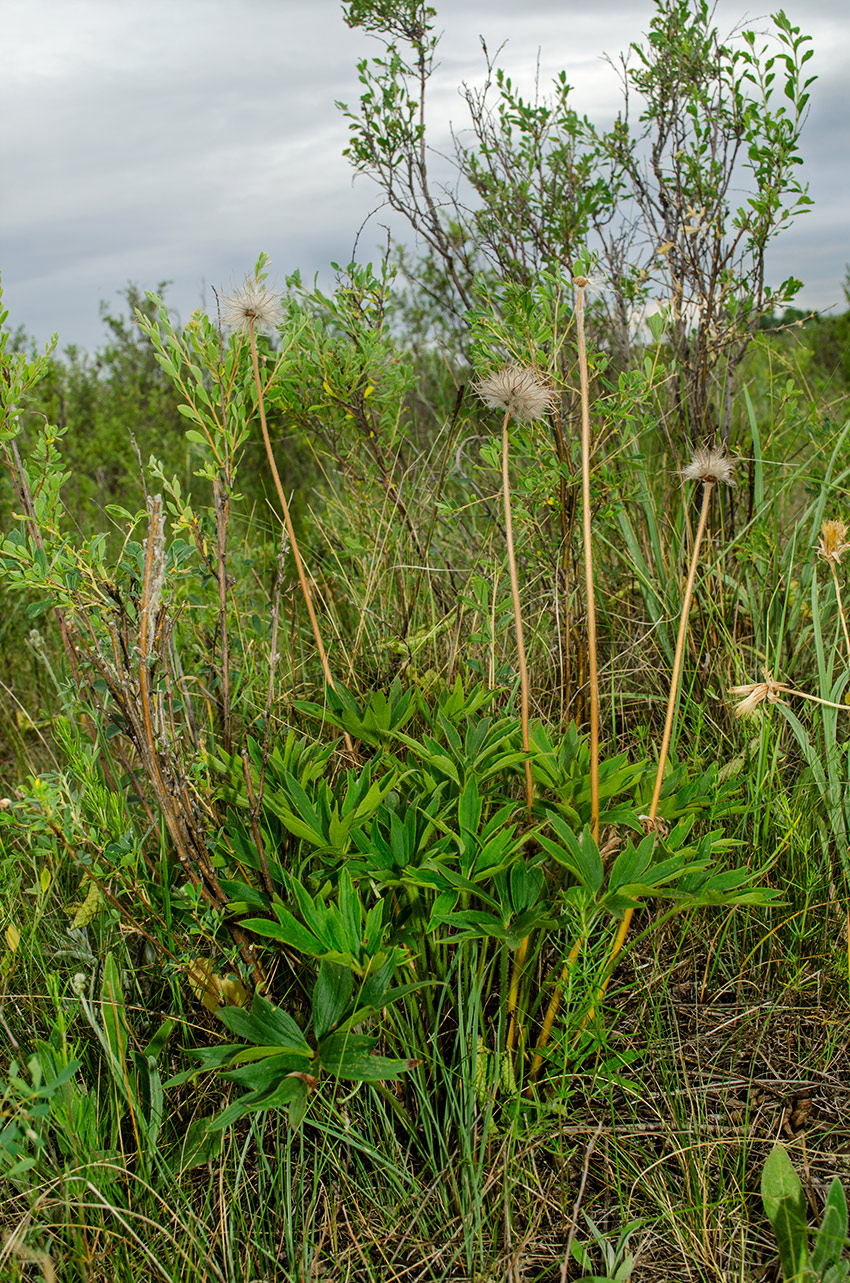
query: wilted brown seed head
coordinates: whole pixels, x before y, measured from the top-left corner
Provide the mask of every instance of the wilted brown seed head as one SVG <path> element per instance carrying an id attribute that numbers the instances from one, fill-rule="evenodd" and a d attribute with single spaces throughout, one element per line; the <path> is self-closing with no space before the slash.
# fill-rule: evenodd
<path id="1" fill-rule="evenodd" d="M 518 363 L 512 363 L 473 384 L 474 390 L 489 408 L 506 410 L 517 422 L 529 422 L 539 420 L 553 407 L 555 391 L 543 381 L 532 368 Z"/>
<path id="2" fill-rule="evenodd" d="M 656 833 L 663 839 L 669 836 L 669 826 L 663 818 L 658 816 L 652 816 L 648 814 L 641 814 L 637 817 L 645 834 Z"/>
<path id="3" fill-rule="evenodd" d="M 766 666 L 764 670 L 764 682 L 747 684 L 732 687 L 729 692 L 732 696 L 741 697 L 735 706 L 734 710 L 736 718 L 743 718 L 753 715 L 759 705 L 766 700 L 770 703 L 776 703 L 780 698 L 782 693 L 790 689 L 785 685 L 777 682 L 770 671 Z"/>
<path id="4" fill-rule="evenodd" d="M 734 470 L 738 461 L 728 457 L 724 450 L 703 446 L 695 449 L 690 462 L 681 473 L 685 480 L 712 483 L 722 482 L 731 486 L 735 484 Z"/>
<path id="5" fill-rule="evenodd" d="M 850 543 L 847 542 L 847 526 L 843 521 L 828 519 L 823 522 L 819 542 L 817 548 L 817 554 L 824 559 L 838 564 L 842 554 L 850 548 Z"/>

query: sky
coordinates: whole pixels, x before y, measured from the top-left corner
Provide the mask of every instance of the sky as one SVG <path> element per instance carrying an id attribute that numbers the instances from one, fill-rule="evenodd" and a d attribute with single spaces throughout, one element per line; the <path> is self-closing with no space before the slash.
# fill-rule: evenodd
<path id="1" fill-rule="evenodd" d="M 334 100 L 357 105 L 357 61 L 381 52 L 377 42 L 345 25 L 339 0 L 3 0 L 4 75 L 0 79 L 0 268 L 10 326 L 23 325 L 41 344 L 56 330 L 61 349 L 72 342 L 92 350 L 105 340 L 98 304 L 121 309 L 120 293 L 130 281 L 146 290 L 168 280 L 167 299 L 183 321 L 196 307 L 213 305 L 212 287 L 227 290 L 251 270 L 260 250 L 271 256 L 271 284 L 298 268 L 304 280 L 332 285 L 331 262 L 348 263 L 357 240 L 359 259 L 378 259 L 388 224 L 396 236 L 411 240 L 409 228 L 380 209 L 379 189 L 342 157 L 348 127 Z M 531 96 L 538 60 L 542 91 L 562 67 L 574 89 L 573 106 L 603 125 L 614 120 L 620 98 L 617 76 L 601 55 L 616 55 L 648 30 L 653 0 L 433 0 L 442 37 L 429 111 L 435 149 L 448 148 L 450 124 L 463 129 L 468 117 L 458 86 L 483 82 L 482 35 L 492 52 L 506 41 L 499 62 Z M 780 238 L 769 262 L 774 283 L 793 273 L 806 282 L 797 302 L 810 308 L 844 310 L 842 283 L 850 254 L 850 46 L 845 0 L 786 0 L 789 19 L 813 37 L 814 55 L 806 70 L 817 75 L 803 138 L 804 179 L 809 181 L 815 208 Z M 723 36 L 742 23 L 767 31 L 769 16 L 736 0 L 718 0 L 714 17 Z"/>

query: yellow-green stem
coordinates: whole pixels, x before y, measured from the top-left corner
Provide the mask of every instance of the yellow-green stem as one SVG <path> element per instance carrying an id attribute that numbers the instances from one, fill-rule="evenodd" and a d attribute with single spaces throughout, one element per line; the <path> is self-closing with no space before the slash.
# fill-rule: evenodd
<path id="1" fill-rule="evenodd" d="M 253 319 L 249 324 L 249 335 L 254 375 L 258 398 L 258 407 L 262 434 L 269 463 L 281 508 L 312 630 L 326 683 L 332 690 L 336 689 L 329 665 L 318 622 L 313 605 L 312 596 L 301 557 L 289 509 L 276 464 L 267 427 L 262 384 L 260 375 Z M 353 755 L 354 750 L 351 738 L 347 732 L 343 732 L 346 749 Z"/>
<path id="2" fill-rule="evenodd" d="M 538 1038 L 531 1067 L 530 1076 L 531 1081 L 535 1080 L 543 1063 L 542 1052 L 548 1042 L 560 1002 L 562 992 L 571 971 L 581 951 L 585 936 L 580 935 L 574 943 L 562 970 L 558 981 L 552 994 Z"/>
<path id="3" fill-rule="evenodd" d="M 584 285 L 578 285 L 576 299 L 577 349 L 579 362 L 582 434 L 582 493 L 584 560 L 586 593 L 590 713 L 591 828 L 594 839 L 598 841 L 599 831 L 599 708 L 596 622 L 591 533 L 590 467 L 591 439 L 588 374 L 584 325 Z"/>
<path id="4" fill-rule="evenodd" d="M 520 943 L 515 956 L 507 1007 L 510 1018 L 506 1047 L 509 1052 L 513 1051 L 516 1041 L 518 1025 L 516 1014 L 516 1009 L 520 982 L 528 951 L 529 943 L 529 937 L 525 937 Z"/>

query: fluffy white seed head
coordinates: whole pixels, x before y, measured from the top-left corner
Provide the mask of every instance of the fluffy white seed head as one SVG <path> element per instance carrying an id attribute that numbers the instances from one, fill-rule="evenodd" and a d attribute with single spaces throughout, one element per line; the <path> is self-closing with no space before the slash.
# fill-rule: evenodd
<path id="1" fill-rule="evenodd" d="M 573 283 L 575 287 L 584 291 L 585 296 L 602 293 L 606 285 L 606 280 L 602 273 L 596 271 L 590 275 L 581 274 L 573 277 Z"/>
<path id="2" fill-rule="evenodd" d="M 735 484 L 734 471 L 738 461 L 727 456 L 725 450 L 703 446 L 695 449 L 690 462 L 682 473 L 684 480 L 716 483 L 721 482 L 731 486 Z"/>
<path id="3" fill-rule="evenodd" d="M 518 422 L 529 422 L 539 420 L 552 408 L 555 396 L 554 391 L 532 368 L 518 363 L 512 363 L 473 384 L 474 390 L 490 409 L 500 408 L 506 411 Z"/>
<path id="4" fill-rule="evenodd" d="M 255 331 L 274 331 L 281 320 L 281 306 L 279 294 L 267 288 L 255 279 L 247 277 L 242 285 L 221 299 L 221 314 L 223 325 L 234 332 L 249 335 L 252 323 Z"/>

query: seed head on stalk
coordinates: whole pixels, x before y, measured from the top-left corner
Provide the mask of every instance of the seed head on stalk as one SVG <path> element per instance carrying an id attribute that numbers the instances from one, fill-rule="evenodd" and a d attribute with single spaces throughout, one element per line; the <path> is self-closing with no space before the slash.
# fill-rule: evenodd
<path id="1" fill-rule="evenodd" d="M 235 332 L 245 335 L 249 340 L 261 430 L 268 460 L 275 486 L 317 650 L 326 683 L 332 690 L 336 689 L 315 610 L 309 583 L 300 552 L 288 505 L 273 452 L 266 419 L 263 383 L 260 374 L 256 335 L 258 329 L 274 329 L 281 318 L 280 295 L 266 288 L 258 278 L 247 277 L 241 286 L 222 299 L 222 322 Z M 343 731 L 344 740 L 349 756 L 354 757 L 354 746 L 348 731 Z"/>
<path id="2" fill-rule="evenodd" d="M 682 471 L 684 480 L 707 483 L 724 483 L 730 486 L 736 485 L 734 471 L 737 465 L 737 460 L 728 456 L 725 451 L 713 447 L 701 446 L 695 449 L 688 464 Z"/>
<path id="3" fill-rule="evenodd" d="M 247 277 L 242 285 L 223 297 L 221 303 L 221 315 L 224 326 L 234 332 L 249 337 L 253 326 L 254 330 L 263 332 L 274 331 L 282 318 L 280 294 L 269 289 L 256 279 Z"/>
<path id="4" fill-rule="evenodd" d="M 822 524 L 820 538 L 816 549 L 818 556 L 829 562 L 836 564 L 840 562 L 841 555 L 849 549 L 850 545 L 847 541 L 847 526 L 843 521 L 836 519 L 827 519 Z"/>
<path id="5" fill-rule="evenodd" d="M 680 617 L 665 719 L 653 793 L 648 813 L 639 817 L 644 831 L 663 837 L 665 826 L 664 818 L 657 815 L 675 718 L 689 617 L 701 547 L 708 517 L 711 494 L 716 484 L 723 483 L 731 486 L 735 484 L 734 470 L 737 461 L 715 447 L 701 446 L 695 449 L 688 464 L 681 474 L 686 480 L 703 484 L 703 493 L 698 525 L 694 540 Z M 602 1000 L 615 964 L 626 940 L 634 910 L 630 907 L 625 913 L 610 950 L 604 977 L 597 995 L 597 1004 Z M 770 697 L 771 687 L 766 683 L 754 688 L 746 687 L 747 698 L 752 698 L 753 689 L 758 692 L 755 701 Z"/>
<path id="6" fill-rule="evenodd" d="M 509 425 L 511 418 L 520 423 L 538 421 L 553 407 L 554 390 L 529 366 L 511 362 L 474 384 L 474 389 L 488 408 L 504 410 L 502 434 L 502 483 L 507 553 L 511 586 L 520 682 L 522 747 L 525 758 L 524 764 L 526 803 L 529 814 L 534 810 L 534 790 L 530 758 L 529 701 L 529 683 L 524 641 L 518 574 L 514 549 L 509 470 Z M 516 1009 L 520 982 L 528 947 L 528 937 L 524 937 L 517 949 L 507 1003 L 509 1019 L 506 1055 L 512 1057 L 517 1031 Z"/>
<path id="7" fill-rule="evenodd" d="M 531 367 L 517 363 L 511 363 L 474 383 L 473 388 L 489 409 L 503 409 L 516 422 L 532 422 L 541 419 L 553 406 L 555 393 Z"/>
<path id="8" fill-rule="evenodd" d="M 850 549 L 850 545 L 847 541 L 847 525 L 839 519 L 827 519 L 822 523 L 820 539 L 816 549 L 817 555 L 827 562 L 832 575 L 841 623 L 847 649 L 848 659 L 850 661 L 850 631 L 845 613 L 837 567 L 844 552 Z"/>

